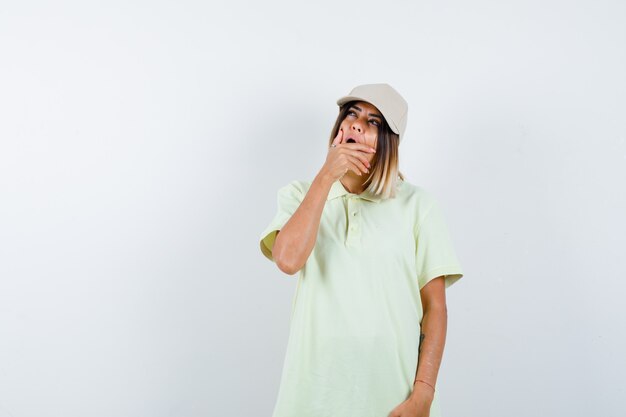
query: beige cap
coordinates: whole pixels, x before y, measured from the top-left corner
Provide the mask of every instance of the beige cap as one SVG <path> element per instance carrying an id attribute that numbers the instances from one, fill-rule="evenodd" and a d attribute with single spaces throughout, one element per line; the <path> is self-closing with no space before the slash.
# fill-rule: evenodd
<path id="1" fill-rule="evenodd" d="M 408 109 L 408 104 L 398 92 L 388 84 L 384 83 L 378 84 L 367 84 L 358 86 L 352 89 L 349 94 L 338 99 L 336 103 L 340 106 L 351 100 L 365 101 L 373 105 L 380 110 L 391 129 L 394 133 L 398 134 L 401 142 L 406 129 Z"/>

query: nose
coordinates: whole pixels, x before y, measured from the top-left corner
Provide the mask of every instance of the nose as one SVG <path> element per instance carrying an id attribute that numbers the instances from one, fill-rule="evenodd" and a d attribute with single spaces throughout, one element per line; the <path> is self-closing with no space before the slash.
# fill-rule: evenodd
<path id="1" fill-rule="evenodd" d="M 355 120 L 350 128 L 354 131 L 361 133 L 363 132 L 362 123 L 361 121 L 357 120 Z"/>

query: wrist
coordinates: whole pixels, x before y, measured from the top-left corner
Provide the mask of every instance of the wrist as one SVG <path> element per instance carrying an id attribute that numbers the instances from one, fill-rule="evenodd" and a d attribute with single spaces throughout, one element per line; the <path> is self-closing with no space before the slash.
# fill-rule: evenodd
<path id="1" fill-rule="evenodd" d="M 413 389 L 410 395 L 411 398 L 420 402 L 425 402 L 423 401 L 432 402 L 434 397 L 435 390 L 433 386 L 425 381 L 418 381 L 416 380 L 413 385 Z"/>
<path id="2" fill-rule="evenodd" d="M 319 181 L 322 185 L 329 187 L 333 184 L 334 180 L 331 174 L 327 172 L 323 167 L 318 173 L 315 179 L 315 180 Z"/>

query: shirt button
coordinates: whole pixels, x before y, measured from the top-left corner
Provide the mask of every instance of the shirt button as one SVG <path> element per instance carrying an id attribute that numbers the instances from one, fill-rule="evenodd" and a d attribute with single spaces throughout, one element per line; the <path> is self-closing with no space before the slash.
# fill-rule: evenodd
<path id="1" fill-rule="evenodd" d="M 357 212 L 353 212 L 352 215 L 355 216 L 356 216 Z"/>

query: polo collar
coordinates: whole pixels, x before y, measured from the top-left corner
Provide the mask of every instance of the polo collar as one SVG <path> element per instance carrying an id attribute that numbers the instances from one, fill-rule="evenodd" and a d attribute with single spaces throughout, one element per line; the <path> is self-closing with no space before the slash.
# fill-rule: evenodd
<path id="1" fill-rule="evenodd" d="M 368 200 L 374 202 L 378 203 L 381 199 L 381 197 L 372 193 L 366 189 L 361 194 L 350 193 L 343 185 L 340 180 L 336 180 L 332 185 L 328 193 L 327 201 L 345 195 L 349 195 Z"/>

